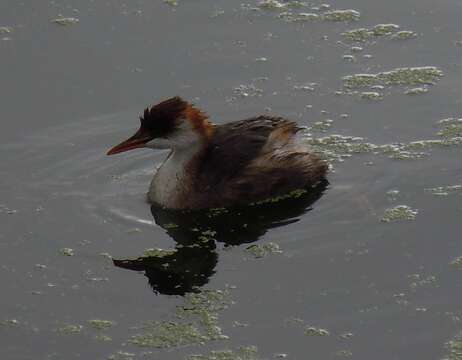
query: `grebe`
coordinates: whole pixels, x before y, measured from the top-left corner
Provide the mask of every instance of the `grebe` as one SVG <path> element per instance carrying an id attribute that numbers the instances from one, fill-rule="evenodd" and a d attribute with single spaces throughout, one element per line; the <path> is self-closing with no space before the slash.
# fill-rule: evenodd
<path id="1" fill-rule="evenodd" d="M 329 166 L 304 143 L 300 134 L 301 129 L 296 123 L 283 118 L 264 115 L 220 125 L 210 123 L 206 115 L 191 104 L 178 97 L 173 97 L 144 110 L 144 114 L 140 117 L 141 125 L 139 129 L 133 136 L 117 145 L 106 153 L 110 155 L 137 148 L 170 149 L 170 153 L 154 174 L 148 193 L 148 200 L 163 207 L 173 209 L 199 209 L 238 206 L 283 195 L 295 190 L 314 186 L 324 178 Z"/>

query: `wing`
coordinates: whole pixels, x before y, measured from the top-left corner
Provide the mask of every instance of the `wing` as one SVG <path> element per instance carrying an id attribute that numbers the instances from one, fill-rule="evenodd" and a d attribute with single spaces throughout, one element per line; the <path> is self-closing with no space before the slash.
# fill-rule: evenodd
<path id="1" fill-rule="evenodd" d="M 232 179 L 241 173 L 247 166 L 253 160 L 261 153 L 273 133 L 280 129 L 291 136 L 296 133 L 299 129 L 295 123 L 283 118 L 266 116 L 262 115 L 257 117 L 222 125 L 215 127 L 215 131 L 209 145 L 205 151 L 198 171 L 199 185 L 205 190 L 215 187 L 220 188 L 220 184 L 228 183 Z"/>

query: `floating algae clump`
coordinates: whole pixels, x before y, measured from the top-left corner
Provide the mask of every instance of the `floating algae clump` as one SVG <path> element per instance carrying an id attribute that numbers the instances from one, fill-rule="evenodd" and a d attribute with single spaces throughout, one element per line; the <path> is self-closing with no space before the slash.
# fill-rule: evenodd
<path id="1" fill-rule="evenodd" d="M 172 255 L 176 253 L 176 250 L 168 250 L 157 248 L 149 248 L 151 249 L 146 249 L 143 254 L 144 257 L 155 257 L 160 258 Z"/>
<path id="2" fill-rule="evenodd" d="M 386 35 L 390 35 L 399 29 L 399 26 L 395 24 L 379 24 L 371 28 L 360 28 L 347 31 L 341 34 L 345 38 L 351 41 L 364 42 L 375 37 L 385 36 Z"/>
<path id="3" fill-rule="evenodd" d="M 67 334 L 65 335 L 72 334 L 79 334 L 81 331 L 83 327 L 82 325 L 78 325 L 68 324 L 56 329 L 57 332 L 61 334 Z"/>
<path id="4" fill-rule="evenodd" d="M 381 93 L 377 92 L 361 92 L 360 95 L 361 98 L 372 100 L 379 100 L 383 99 L 383 95 Z"/>
<path id="5" fill-rule="evenodd" d="M 282 12 L 284 13 L 280 13 L 278 17 L 288 22 L 304 22 L 309 21 L 318 20 L 322 17 L 320 15 L 313 13 L 300 13 L 286 12 Z"/>
<path id="6" fill-rule="evenodd" d="M 262 258 L 272 254 L 282 253 L 278 244 L 270 242 L 270 243 L 265 244 L 251 245 L 246 248 L 245 251 L 249 253 L 255 258 Z"/>
<path id="7" fill-rule="evenodd" d="M 360 42 L 365 42 L 371 39 L 379 37 L 387 37 L 393 39 L 399 39 L 403 40 L 412 38 L 416 36 L 416 33 L 409 31 L 398 31 L 400 27 L 395 24 L 379 24 L 371 28 L 360 28 L 347 31 L 341 34 L 344 38 L 351 41 Z"/>
<path id="8" fill-rule="evenodd" d="M 0 34 L 8 34 L 12 32 L 12 29 L 10 27 L 6 27 L 2 26 L 0 28 Z"/>
<path id="9" fill-rule="evenodd" d="M 134 357 L 137 355 L 133 353 L 124 352 L 122 351 L 118 351 L 117 353 L 111 355 L 106 359 L 109 360 L 134 360 Z"/>
<path id="10" fill-rule="evenodd" d="M 431 188 L 425 189 L 425 191 L 438 196 L 448 196 L 449 194 L 458 193 L 462 195 L 462 185 L 458 184 L 456 185 L 442 186 Z"/>
<path id="11" fill-rule="evenodd" d="M 399 205 L 397 206 L 392 208 L 386 209 L 384 214 L 382 218 L 380 220 L 383 222 L 390 222 L 398 220 L 413 220 L 415 219 L 418 212 L 417 210 L 413 209 L 406 205 Z"/>
<path id="12" fill-rule="evenodd" d="M 109 336 L 103 334 L 99 334 L 94 337 L 95 340 L 103 342 L 107 342 L 112 341 L 112 338 Z"/>
<path id="13" fill-rule="evenodd" d="M 163 224 L 162 227 L 167 230 L 175 229 L 179 228 L 179 225 L 174 223 L 165 223 L 167 224 Z"/>
<path id="14" fill-rule="evenodd" d="M 355 88 L 366 87 L 371 86 L 379 82 L 378 76 L 375 74 L 355 74 L 353 75 L 349 75 L 342 78 L 345 87 L 350 88 Z"/>
<path id="15" fill-rule="evenodd" d="M 249 346 L 247 347 L 239 347 L 236 351 L 228 350 L 215 351 L 211 351 L 209 355 L 190 355 L 186 357 L 186 360 L 257 360 L 259 359 L 257 354 L 258 350 L 256 346 Z"/>
<path id="16" fill-rule="evenodd" d="M 415 87 L 417 88 L 412 88 L 405 91 L 404 94 L 409 95 L 415 95 L 424 94 L 428 92 L 428 88 L 426 87 Z"/>
<path id="17" fill-rule="evenodd" d="M 243 84 L 238 86 L 233 89 L 234 94 L 240 97 L 251 97 L 260 96 L 263 94 L 263 90 L 259 88 L 253 84 Z"/>
<path id="18" fill-rule="evenodd" d="M 0 320 L 0 325 L 3 326 L 15 326 L 19 325 L 19 321 L 15 319 L 9 319 L 1 321 Z"/>
<path id="19" fill-rule="evenodd" d="M 64 248 L 60 249 L 60 251 L 61 255 L 68 256 L 74 256 L 74 252 L 73 249 L 69 248 Z"/>
<path id="20" fill-rule="evenodd" d="M 309 128 L 309 130 L 318 130 L 322 132 L 323 132 L 332 127 L 333 121 L 332 119 L 325 119 L 323 120 L 317 121 L 312 124 Z"/>
<path id="21" fill-rule="evenodd" d="M 146 323 L 143 328 L 146 332 L 142 334 L 133 335 L 128 341 L 131 344 L 143 347 L 168 348 L 171 347 L 198 344 L 205 342 L 207 338 L 201 334 L 199 330 L 194 326 L 190 324 L 186 324 L 170 321 L 172 322 L 160 321 L 151 321 Z"/>
<path id="22" fill-rule="evenodd" d="M 380 145 L 368 142 L 364 138 L 334 134 L 322 137 L 314 137 L 310 134 L 305 134 L 304 141 L 312 147 L 313 151 L 327 161 L 331 163 L 336 161 L 341 162 L 355 154 L 362 154 L 371 153 L 375 155 L 381 154 L 393 159 L 402 160 L 414 160 L 423 158 L 431 154 L 426 150 L 438 147 L 444 147 L 462 145 L 462 119 L 450 118 L 441 120 L 437 123 L 441 129 L 437 134 L 441 137 L 437 139 L 418 140 L 407 143 L 396 143 Z M 457 192 L 459 184 L 452 187 L 450 185 L 446 190 L 451 192 Z M 435 192 L 445 192 L 443 188 L 439 189 L 435 187 Z M 317 130 L 314 126 L 307 129 L 313 132 Z M 427 190 L 431 192 L 431 189 Z"/>
<path id="23" fill-rule="evenodd" d="M 228 298 L 229 294 L 228 290 L 205 290 L 199 293 L 188 293 L 185 298 L 188 304 L 187 306 L 179 307 L 177 310 L 177 317 L 184 319 L 194 319 L 203 328 L 206 340 L 220 340 L 227 339 L 227 336 L 222 334 L 221 328 L 219 328 L 217 324 L 218 316 L 218 311 L 228 308 L 229 302 Z"/>
<path id="24" fill-rule="evenodd" d="M 317 152 L 319 152 L 322 157 L 329 161 L 342 161 L 346 157 L 350 157 L 354 153 L 369 153 L 376 149 L 376 145 L 364 141 L 364 138 L 358 137 L 346 136 L 335 134 L 333 134 L 325 137 L 315 138 L 307 138 L 306 140 L 313 148 Z"/>
<path id="25" fill-rule="evenodd" d="M 95 329 L 100 330 L 104 330 L 109 328 L 113 326 L 114 324 L 114 322 L 113 321 L 97 319 L 91 319 L 93 320 L 88 320 L 89 325 Z"/>
<path id="26" fill-rule="evenodd" d="M 462 119 L 456 118 L 447 118 L 449 119 L 444 119 L 439 121 L 438 124 L 443 126 L 443 127 L 437 134 L 442 137 L 446 138 L 453 137 L 462 137 Z"/>
<path id="27" fill-rule="evenodd" d="M 52 19 L 51 22 L 59 25 L 66 26 L 76 24 L 79 22 L 79 19 L 71 17 L 57 17 L 59 18 Z"/>
<path id="28" fill-rule="evenodd" d="M 380 36 L 387 35 L 392 33 L 400 28 L 398 25 L 394 24 L 378 24 L 371 29 L 372 33 L 376 36 Z"/>
<path id="29" fill-rule="evenodd" d="M 462 256 L 460 256 L 454 259 L 454 260 L 450 262 L 450 265 L 460 268 L 462 268 Z"/>
<path id="30" fill-rule="evenodd" d="M 290 8 L 301 8 L 306 6 L 307 4 L 303 2 L 295 0 L 289 1 L 285 1 L 281 2 L 276 0 L 263 0 L 259 2 L 257 6 L 262 9 L 273 10 L 278 10 Z"/>
<path id="31" fill-rule="evenodd" d="M 360 13 L 355 10 L 350 9 L 346 10 L 336 10 L 328 11 L 323 14 L 323 19 L 330 21 L 343 22 L 354 21 L 358 21 L 360 18 Z"/>
<path id="32" fill-rule="evenodd" d="M 270 198 L 256 202 L 250 203 L 250 206 L 260 205 L 272 203 L 276 203 L 284 200 L 291 199 L 295 199 L 300 197 L 307 193 L 308 191 L 304 189 L 297 189 L 285 194 L 281 195 Z"/>
<path id="33" fill-rule="evenodd" d="M 211 340 L 221 340 L 229 338 L 222 334 L 221 328 L 218 325 L 218 312 L 226 308 L 230 302 L 228 298 L 229 294 L 228 290 L 205 290 L 198 293 L 190 293 L 186 294 L 185 299 L 186 304 L 177 308 L 175 321 L 147 321 L 142 328 L 144 332 L 140 334 L 133 335 L 128 340 L 129 343 L 142 347 L 168 348 L 178 346 L 201 344 Z"/>
<path id="34" fill-rule="evenodd" d="M 309 327 L 305 327 L 304 332 L 305 335 L 310 336 L 328 336 L 330 335 L 329 331 L 326 330 L 321 328 L 317 328 L 312 326 L 307 326 Z"/>
<path id="35" fill-rule="evenodd" d="M 409 144 L 391 144 L 377 145 L 372 143 L 366 142 L 364 138 L 359 137 L 345 136 L 337 134 L 333 134 L 325 137 L 315 138 L 306 138 L 307 143 L 313 147 L 313 150 L 326 160 L 330 162 L 337 161 L 342 161 L 346 158 L 350 157 L 354 154 L 362 154 L 367 153 L 382 154 L 394 159 L 404 160 L 419 159 L 427 155 L 426 153 L 414 151 L 415 149 Z M 429 147 L 429 144 L 424 142 L 421 147 Z M 415 145 L 414 143 L 414 148 L 419 148 Z M 441 141 L 435 140 L 439 143 Z"/>
<path id="36" fill-rule="evenodd" d="M 462 334 L 458 334 L 453 340 L 451 340 L 445 344 L 448 351 L 448 353 L 444 360 L 462 360 Z"/>
<path id="37" fill-rule="evenodd" d="M 311 7 L 310 10 L 314 12 L 303 12 L 299 9 L 310 7 L 308 3 L 301 1 L 288 1 L 266 0 L 262 0 L 257 5 L 257 10 L 260 9 L 279 12 L 278 17 L 288 22 L 301 22 L 321 19 L 326 21 L 345 22 L 356 21 L 360 19 L 360 14 L 358 11 L 350 9 L 344 10 L 327 10 L 331 7 L 327 5 L 316 7 Z M 254 10 L 256 8 L 249 8 Z"/>
<path id="38" fill-rule="evenodd" d="M 208 213 L 207 216 L 211 218 L 224 214 L 229 212 L 229 210 L 223 207 L 219 208 L 214 208 L 208 209 Z"/>
<path id="39" fill-rule="evenodd" d="M 287 6 L 287 4 L 274 0 L 262 0 L 258 5 L 259 8 L 272 10 L 276 9 L 280 9 L 288 7 Z"/>
<path id="40" fill-rule="evenodd" d="M 416 37 L 417 35 L 415 32 L 411 31 L 399 31 L 392 35 L 392 39 L 401 40 L 405 40 Z"/>
<path id="41" fill-rule="evenodd" d="M 163 2 L 171 6 L 178 6 L 178 1 L 174 0 L 163 0 Z"/>
<path id="42" fill-rule="evenodd" d="M 437 80 L 443 76 L 443 72 L 436 67 L 428 66 L 426 67 L 418 67 L 398 68 L 390 71 L 377 74 L 379 79 L 384 83 L 388 85 L 409 85 L 430 84 L 434 84 Z"/>
<path id="43" fill-rule="evenodd" d="M 443 76 L 443 72 L 436 67 L 428 66 L 426 67 L 415 67 L 399 68 L 386 72 L 382 72 L 375 74 L 356 74 L 343 77 L 344 86 L 351 89 L 372 86 L 376 84 L 395 85 L 412 85 L 435 84 L 437 80 Z"/>

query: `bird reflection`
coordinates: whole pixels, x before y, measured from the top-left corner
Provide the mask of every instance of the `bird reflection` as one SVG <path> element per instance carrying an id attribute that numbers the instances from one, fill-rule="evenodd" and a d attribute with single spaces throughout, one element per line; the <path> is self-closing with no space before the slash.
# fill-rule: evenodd
<path id="1" fill-rule="evenodd" d="M 302 214 L 312 209 L 311 205 L 322 196 L 329 183 L 325 180 L 315 187 L 303 192 L 297 193 L 290 197 L 231 209 L 215 209 L 199 211 L 179 210 L 169 210 L 155 205 L 151 205 L 151 211 L 157 225 L 161 226 L 176 243 L 175 250 L 150 254 L 134 259 L 112 259 L 115 265 L 122 268 L 144 272 L 154 292 L 169 295 L 183 295 L 190 292 L 195 292 L 208 282 L 210 278 L 215 272 L 215 268 L 218 261 L 218 254 L 216 250 L 216 242 L 223 243 L 227 246 L 237 245 L 255 242 L 270 229 L 297 222 Z"/>

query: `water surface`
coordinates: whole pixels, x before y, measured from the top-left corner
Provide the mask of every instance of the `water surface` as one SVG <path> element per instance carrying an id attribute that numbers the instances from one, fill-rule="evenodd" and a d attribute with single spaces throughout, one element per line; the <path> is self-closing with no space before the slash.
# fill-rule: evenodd
<path id="1" fill-rule="evenodd" d="M 460 267 L 461 170 L 461 112 L 461 4 L 457 1 L 375 1 L 357 0 L 302 4 L 278 2 L 195 1 L 179 0 L 176 6 L 162 1 L 104 2 L 71 1 L 0 3 L 0 79 L 1 117 L 0 280 L 2 286 L 0 321 L 1 359 L 179 359 L 228 349 L 234 353 L 215 353 L 214 357 L 261 359 L 284 358 L 424 359 L 459 358 L 454 349 L 462 323 Z M 286 116 L 312 128 L 315 139 L 336 134 L 364 139 L 345 139 L 347 146 L 332 145 L 334 162 L 327 189 L 321 189 L 302 205 L 235 215 L 215 214 L 210 219 L 177 217 L 150 208 L 144 198 L 154 168 L 167 154 L 144 150 L 107 158 L 104 151 L 136 130 L 138 116 L 146 105 L 179 94 L 206 111 L 219 124 L 264 112 Z M 342 77 L 357 74 L 379 74 L 405 67 L 409 68 L 433 66 L 445 75 L 429 81 L 402 79 L 401 84 L 383 82 L 356 88 L 345 87 Z M 362 28 L 372 31 L 377 24 L 396 24 L 392 31 L 368 36 L 365 41 L 351 41 L 341 33 Z M 340 9 L 358 11 L 359 19 L 348 21 L 332 21 L 329 12 Z M 415 219 L 388 218 L 389 210 L 401 205 L 409 206 Z M 409 146 L 410 141 L 438 140 L 436 145 Z M 51 21 L 60 17 L 79 19 L 62 26 Z M 235 234 L 220 222 L 221 216 L 237 229 Z M 412 31 L 408 39 L 396 38 L 399 31 Z M 352 150 L 352 143 L 368 144 Z M 382 146 L 395 143 L 393 152 Z M 110 258 L 120 260 L 117 268 Z"/>

